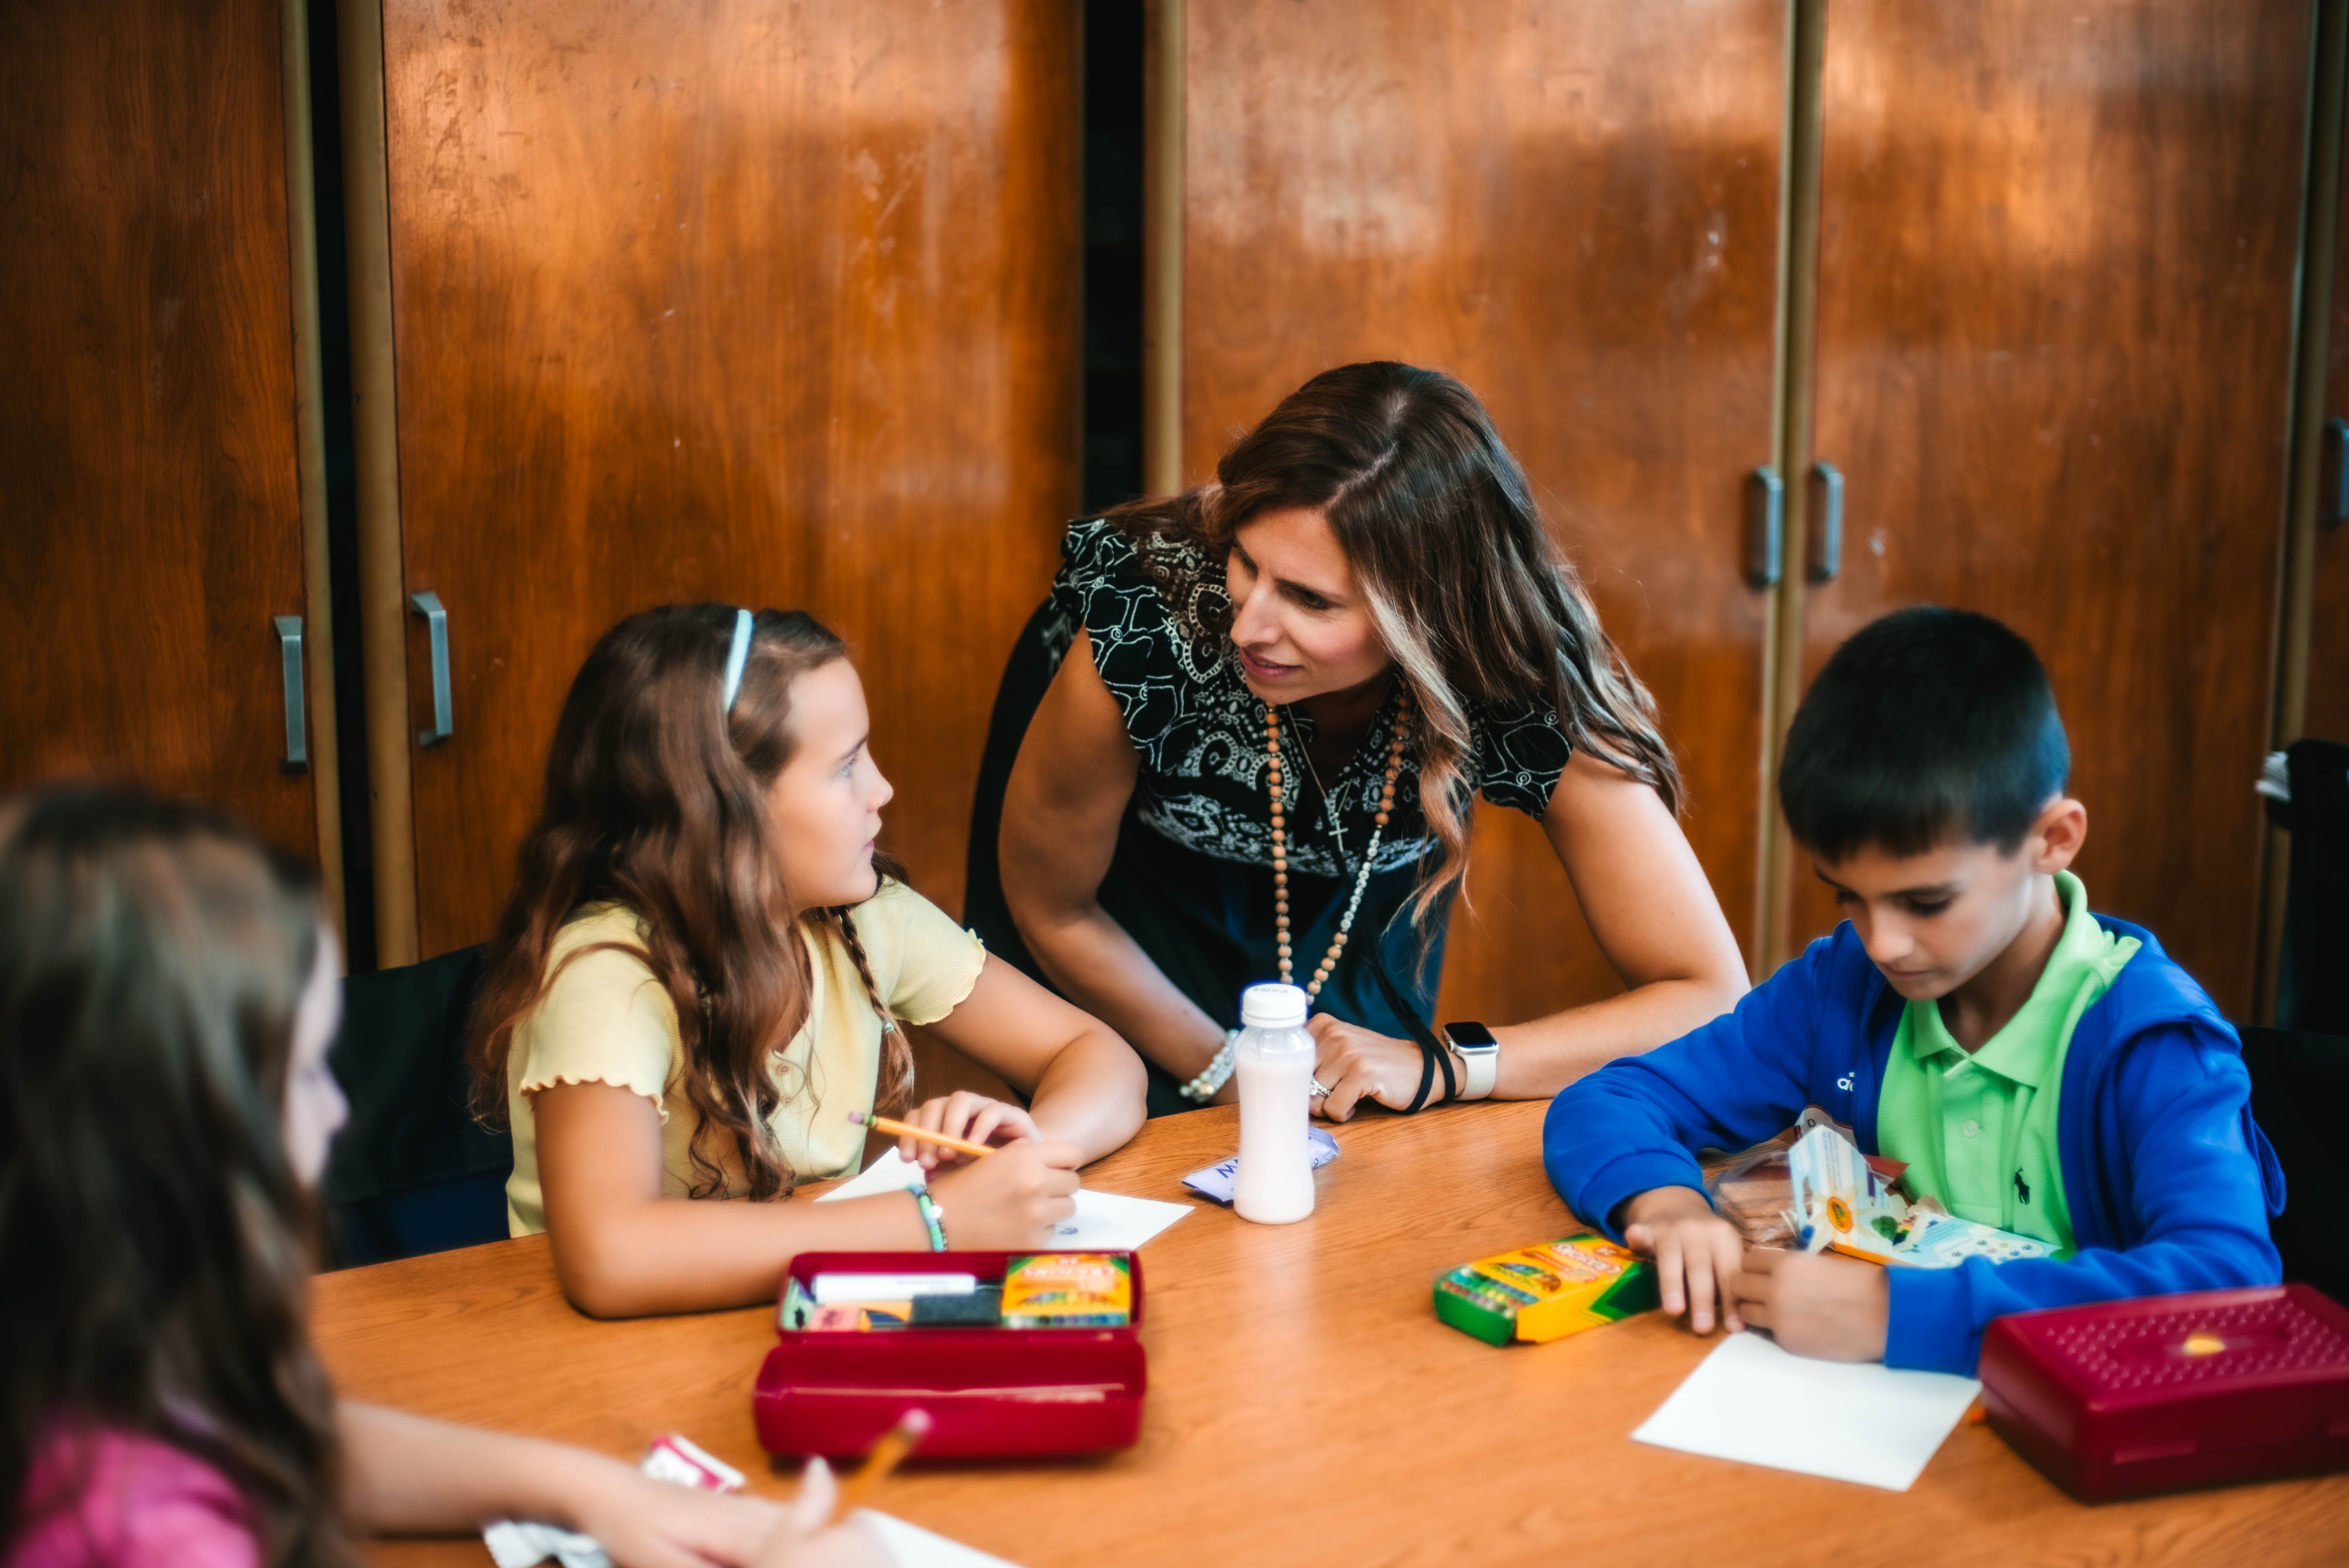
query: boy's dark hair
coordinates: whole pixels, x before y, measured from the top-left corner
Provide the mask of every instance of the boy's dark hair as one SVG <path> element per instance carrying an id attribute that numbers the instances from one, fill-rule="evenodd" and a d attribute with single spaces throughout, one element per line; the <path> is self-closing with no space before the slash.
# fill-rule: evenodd
<path id="1" fill-rule="evenodd" d="M 1955 836 L 2013 852 L 2042 810 L 2067 783 L 2071 755 L 2046 672 L 2028 642 L 1990 616 L 1934 606 L 1917 606 L 1885 615 L 1846 640 L 1822 669 L 1790 727 L 1777 779 L 1781 805 L 1795 841 L 1832 864 L 1871 844 L 1896 857 L 1923 853 Z"/>

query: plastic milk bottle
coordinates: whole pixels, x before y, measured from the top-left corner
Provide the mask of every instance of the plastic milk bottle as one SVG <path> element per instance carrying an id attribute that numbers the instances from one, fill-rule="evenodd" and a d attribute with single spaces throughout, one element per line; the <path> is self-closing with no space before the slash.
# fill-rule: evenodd
<path id="1" fill-rule="evenodd" d="M 1306 1027 L 1307 996 L 1299 986 L 1277 983 L 1253 985 L 1242 994 L 1242 1029 L 1234 1047 L 1240 1110 L 1240 1144 L 1234 1207 L 1242 1217 L 1261 1223 L 1288 1223 L 1308 1217 L 1315 1206 L 1315 1191 L 1307 1141 L 1310 1080 L 1316 1059 L 1316 1044 Z"/>

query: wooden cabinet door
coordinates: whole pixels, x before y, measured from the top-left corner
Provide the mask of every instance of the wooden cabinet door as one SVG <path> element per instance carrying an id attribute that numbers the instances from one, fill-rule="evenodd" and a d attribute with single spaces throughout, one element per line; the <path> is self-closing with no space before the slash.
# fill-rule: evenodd
<path id="1" fill-rule="evenodd" d="M 874 753 L 898 787 L 884 835 L 932 898 L 957 906 L 973 784 L 996 680 L 1013 638 L 1051 577 L 1078 477 L 1078 16 L 1071 0 L 821 0 L 792 6 L 724 0 L 678 8 L 619 0 L 385 0 L 383 26 L 404 590 L 435 592 L 449 615 L 454 736 L 411 756 L 421 954 L 482 940 L 510 889 L 513 851 L 538 808 L 545 750 L 567 686 L 596 636 L 628 612 L 670 601 L 807 608 L 851 640 L 874 715 Z M 410 623 L 411 733 L 431 721 L 426 635 Z"/>
<path id="2" fill-rule="evenodd" d="M 1785 67 L 1785 8 L 1767 0 L 1676 0 L 1629 7 L 1608 0 L 1432 6 L 1405 0 L 1188 0 L 1185 9 L 1182 379 L 1184 479 L 1204 480 L 1232 438 L 1314 373 L 1348 361 L 1392 357 L 1449 371 L 1480 394 L 1536 484 L 1547 521 L 1588 579 L 1606 626 L 1655 694 L 1690 786 L 1686 828 L 1742 942 L 1754 932 L 1765 600 L 1741 573 L 1741 481 L 1771 455 L 1777 208 Z M 1467 910 L 1454 920 L 1442 1006 L 1446 1015 L 1519 1019 L 1620 988 L 1586 931 L 1571 891 L 1537 825 L 1508 810 L 1479 807 Z"/>
<path id="3" fill-rule="evenodd" d="M 0 187 L 0 790 L 57 777 L 103 776 L 220 803 L 305 855 L 316 852 L 314 803 L 307 774 L 285 770 L 286 685 L 273 617 L 305 614 L 279 15 L 277 0 L 111 0 L 106 5 L 12 5 L 0 13 L 0 135 L 9 150 Z"/>
<path id="4" fill-rule="evenodd" d="M 2097 909 L 2147 924 L 2231 1016 L 2251 1003 L 2261 829 L 2254 781 L 2269 731 L 2310 28 L 2309 0 L 2114 0 L 2092 7 L 1991 0 L 1961 5 L 1834 0 L 1826 39 L 1814 447 L 1846 476 L 1841 574 L 1806 595 L 1806 671 L 1867 621 L 1906 603 L 1940 603 L 1992 614 L 2032 640 L 2049 667 L 2075 752 L 2072 791 L 2087 804 L 2091 831 L 2077 868 Z M 1799 940 L 1830 930 L 1838 917 L 1797 852 L 1793 932 Z"/>

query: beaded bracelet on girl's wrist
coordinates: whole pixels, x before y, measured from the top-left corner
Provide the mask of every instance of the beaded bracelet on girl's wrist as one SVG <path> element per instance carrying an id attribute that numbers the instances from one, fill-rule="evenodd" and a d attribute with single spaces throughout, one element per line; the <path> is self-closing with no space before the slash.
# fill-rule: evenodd
<path id="1" fill-rule="evenodd" d="M 949 1250 L 944 1228 L 944 1210 L 928 1191 L 926 1181 L 917 1176 L 916 1184 L 908 1189 L 915 1200 L 926 1232 L 930 1251 L 944 1252 Z"/>

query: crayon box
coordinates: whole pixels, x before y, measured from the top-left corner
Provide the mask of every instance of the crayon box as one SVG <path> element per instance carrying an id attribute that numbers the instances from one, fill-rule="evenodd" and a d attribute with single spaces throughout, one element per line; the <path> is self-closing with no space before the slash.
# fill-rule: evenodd
<path id="1" fill-rule="evenodd" d="M 1491 1344 L 1503 1345 L 1514 1338 L 1540 1344 L 1657 1307 L 1660 1296 L 1654 1264 L 1596 1233 L 1584 1233 L 1464 1264 L 1440 1276 L 1433 1286 L 1435 1313 L 1443 1322 Z"/>

